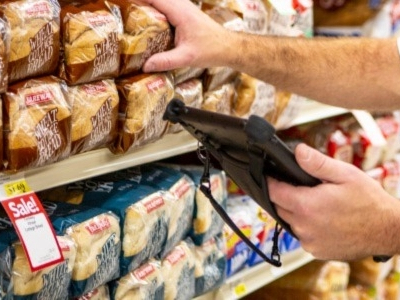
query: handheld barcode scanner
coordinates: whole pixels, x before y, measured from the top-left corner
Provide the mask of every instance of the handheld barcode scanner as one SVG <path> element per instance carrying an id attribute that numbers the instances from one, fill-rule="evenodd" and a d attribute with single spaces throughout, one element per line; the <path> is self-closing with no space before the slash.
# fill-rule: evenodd
<path id="1" fill-rule="evenodd" d="M 205 165 L 204 173 L 201 184 L 201 189 L 210 200 L 214 207 L 228 225 L 255 251 L 266 261 L 277 266 L 281 265 L 277 241 L 278 235 L 282 228 L 295 236 L 289 224 L 279 217 L 274 206 L 269 197 L 265 176 L 270 176 L 278 180 L 287 182 L 294 185 L 314 186 L 322 182 L 318 179 L 313 177 L 300 168 L 296 161 L 293 153 L 282 140 L 277 137 L 275 128 L 263 118 L 253 115 L 246 119 L 194 108 L 187 106 L 181 101 L 174 98 L 168 105 L 164 114 L 163 119 L 174 123 L 178 123 L 194 137 L 198 140 L 201 145 L 198 151 L 199 157 Z M 272 217 L 277 221 L 273 247 L 271 257 L 268 257 L 249 241 L 229 218 L 224 210 L 212 197 L 209 185 L 209 153 L 218 161 L 222 168 L 235 183 L 252 198 Z M 386 261 L 389 257 L 373 257 L 377 261 Z"/>

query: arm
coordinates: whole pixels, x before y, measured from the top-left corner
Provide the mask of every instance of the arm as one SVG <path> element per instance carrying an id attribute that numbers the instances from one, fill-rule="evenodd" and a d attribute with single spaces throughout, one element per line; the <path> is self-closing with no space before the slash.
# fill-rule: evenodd
<path id="1" fill-rule="evenodd" d="M 155 55 L 148 60 L 143 68 L 146 72 L 168 70 L 186 66 L 206 67 L 219 66 L 228 66 L 272 84 L 281 89 L 299 94 L 328 104 L 350 108 L 384 110 L 400 108 L 400 61 L 395 39 L 339 38 L 335 39 L 321 38 L 306 39 L 283 37 L 261 36 L 228 31 L 204 14 L 194 5 L 187 0 L 144 0 L 167 16 L 168 20 L 176 28 L 175 46 L 173 50 Z"/>

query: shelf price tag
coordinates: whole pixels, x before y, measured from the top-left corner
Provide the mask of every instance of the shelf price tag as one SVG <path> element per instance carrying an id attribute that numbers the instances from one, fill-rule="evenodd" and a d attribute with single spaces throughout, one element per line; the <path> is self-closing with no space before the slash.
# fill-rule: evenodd
<path id="1" fill-rule="evenodd" d="M 35 193 L 30 188 L 25 179 L 0 178 L 0 201 L 12 223 L 25 251 L 32 271 L 38 271 L 49 266 L 62 262 L 63 258 L 62 253 L 53 228 L 47 215 L 40 201 Z"/>
<path id="2" fill-rule="evenodd" d="M 241 297 L 247 294 L 247 288 L 245 284 L 246 283 L 241 283 L 237 284 L 234 288 L 234 292 L 235 296 L 240 297 Z"/>

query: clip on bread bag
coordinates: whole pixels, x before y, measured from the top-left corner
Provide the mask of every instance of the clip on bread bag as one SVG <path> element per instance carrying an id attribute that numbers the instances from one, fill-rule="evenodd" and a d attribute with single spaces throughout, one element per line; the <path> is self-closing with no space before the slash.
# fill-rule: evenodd
<path id="1" fill-rule="evenodd" d="M 23 169 L 37 167 L 52 163 L 65 158 L 69 155 L 70 147 L 70 129 L 71 111 L 66 99 L 66 86 L 64 82 L 52 76 L 48 76 L 19 82 L 10 86 L 7 92 L 3 96 L 4 108 L 5 151 L 6 169 L 12 171 L 17 171 Z"/>
<path id="2" fill-rule="evenodd" d="M 119 7 L 112 5 L 108 6 L 103 1 L 93 1 L 88 3 L 63 5 L 61 11 L 62 39 L 62 57 L 60 63 L 59 76 L 67 81 L 68 84 L 72 85 L 90 82 L 117 77 L 118 75 L 120 60 L 120 37 L 122 33 L 122 24 Z"/>
<path id="3" fill-rule="evenodd" d="M 118 114 L 118 107 L 119 99 L 117 90 L 113 80 L 109 79 L 75 86 L 68 87 L 69 94 L 68 99 L 72 109 L 72 117 L 71 121 L 72 125 L 71 134 L 71 155 L 84 152 L 95 149 L 108 146 L 116 138 L 116 125 Z"/>
<path id="4" fill-rule="evenodd" d="M 141 69 L 145 61 L 153 54 L 168 50 L 172 44 L 172 34 L 170 26 L 165 16 L 153 7 L 134 0 L 108 0 L 108 2 L 118 5 L 121 9 L 124 31 L 121 38 L 121 54 L 120 75 L 124 75 L 138 73 Z"/>
<path id="5" fill-rule="evenodd" d="M 9 81 L 12 82 L 34 77 L 52 74 L 56 69 L 58 64 L 60 44 L 60 6 L 57 0 L 10 0 L 0 4 L 0 10 L 9 24 L 11 31 L 11 35 L 10 52 L 8 66 Z"/>
<path id="6" fill-rule="evenodd" d="M 160 261 L 151 259 L 132 271 L 112 284 L 112 300 L 140 300 L 145 299 L 160 300 L 164 300 L 164 280 L 163 275 L 161 272 L 161 265 Z"/>
<path id="7" fill-rule="evenodd" d="M 145 74 L 123 79 L 116 81 L 120 96 L 118 128 L 118 136 L 114 144 L 110 149 L 114 153 L 120 154 L 148 143 L 152 142 L 161 138 L 166 132 L 168 123 L 162 119 L 163 114 L 167 104 L 174 97 L 174 90 L 172 76 L 170 73 L 155 73 L 153 74 Z"/>
<path id="8" fill-rule="evenodd" d="M 192 299 L 195 293 L 194 258 L 192 250 L 193 246 L 189 238 L 186 240 L 181 242 L 170 251 L 162 261 L 162 272 L 165 282 L 165 293 L 164 300 L 185 299 Z"/>
<path id="9" fill-rule="evenodd" d="M 191 178 L 182 172 L 159 165 L 148 164 L 148 165 L 141 166 L 141 185 L 148 185 L 172 195 L 173 199 L 171 209 L 170 220 L 168 230 L 168 238 L 165 246 L 159 256 L 162 258 L 183 239 L 187 236 L 192 226 L 192 222 L 194 205 L 194 201 L 195 185 Z"/>
<path id="10" fill-rule="evenodd" d="M 10 51 L 11 32 L 9 26 L 2 13 L 0 9 L 0 93 L 4 93 L 7 89 L 9 80 L 8 73 L 8 63 Z"/>

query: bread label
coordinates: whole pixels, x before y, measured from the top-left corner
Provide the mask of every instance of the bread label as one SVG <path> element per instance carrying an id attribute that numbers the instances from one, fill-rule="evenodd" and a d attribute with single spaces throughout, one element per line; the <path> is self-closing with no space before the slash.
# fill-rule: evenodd
<path id="1" fill-rule="evenodd" d="M 26 10 L 26 13 L 29 18 L 36 17 L 40 17 L 48 15 L 51 12 L 48 3 L 43 1 L 43 2 L 32 3 L 34 4 Z"/>
<path id="2" fill-rule="evenodd" d="M 87 225 L 85 227 L 91 235 L 97 234 L 111 227 L 111 224 L 108 218 L 104 218 L 97 221 L 91 222 Z"/>
<path id="3" fill-rule="evenodd" d="M 119 41 L 117 32 L 110 32 L 107 39 L 102 42 L 94 45 L 95 47 L 96 57 L 93 63 L 93 78 L 97 78 L 97 77 L 107 73 L 108 71 L 113 69 L 115 65 L 119 65 Z"/>
<path id="4" fill-rule="evenodd" d="M 150 199 L 143 202 L 144 206 L 146 207 L 147 213 L 150 213 L 155 210 L 159 208 L 165 204 L 164 201 L 163 197 L 159 196 L 155 196 L 157 197 L 150 198 Z"/>
<path id="5" fill-rule="evenodd" d="M 183 248 L 179 246 L 178 246 L 165 258 L 171 265 L 175 265 L 176 263 L 180 261 L 184 258 L 185 258 L 186 254 Z"/>
<path id="6" fill-rule="evenodd" d="M 31 47 L 31 51 L 28 57 L 28 72 L 29 74 L 37 72 L 42 66 L 52 59 L 54 51 L 54 34 L 51 23 L 47 23 L 46 25 L 41 28 L 33 38 L 29 39 L 30 47 Z"/>
<path id="7" fill-rule="evenodd" d="M 58 265 L 49 272 L 47 274 L 43 274 L 43 287 L 37 295 L 37 299 L 68 299 L 68 291 L 67 287 L 69 286 L 70 278 L 70 272 L 68 268 L 68 258 L 64 262 Z"/>
<path id="8" fill-rule="evenodd" d="M 44 91 L 37 93 L 27 94 L 25 97 L 25 104 L 26 106 L 30 106 L 38 104 L 43 104 L 54 100 L 54 97 L 50 90 L 44 90 Z"/>
<path id="9" fill-rule="evenodd" d="M 136 278 L 140 279 L 141 280 L 145 279 L 147 277 L 155 271 L 155 269 L 153 265 L 151 264 L 145 264 L 133 272 Z"/>
<path id="10" fill-rule="evenodd" d="M 91 119 L 93 129 L 91 133 L 90 132 L 89 147 L 93 146 L 97 144 L 104 139 L 104 137 L 108 135 L 112 128 L 112 119 L 111 117 L 113 109 L 112 104 L 112 99 L 108 98 L 96 113 Z"/>
<path id="11" fill-rule="evenodd" d="M 165 86 L 166 82 L 160 77 L 159 77 L 154 80 L 146 84 L 147 88 L 149 92 L 154 92 L 156 90 L 161 88 Z"/>
<path id="12" fill-rule="evenodd" d="M 45 211 L 35 193 L 31 192 L 0 200 L 12 223 L 26 253 L 32 271 L 37 271 L 50 266 L 63 262 L 63 256 L 58 242 L 55 235 L 54 230 L 47 216 Z"/>
<path id="13" fill-rule="evenodd" d="M 182 180 L 180 184 L 176 186 L 176 188 L 172 191 L 175 196 L 179 199 L 183 198 L 185 194 L 189 191 L 190 191 L 191 187 L 188 181 L 184 180 Z"/>

